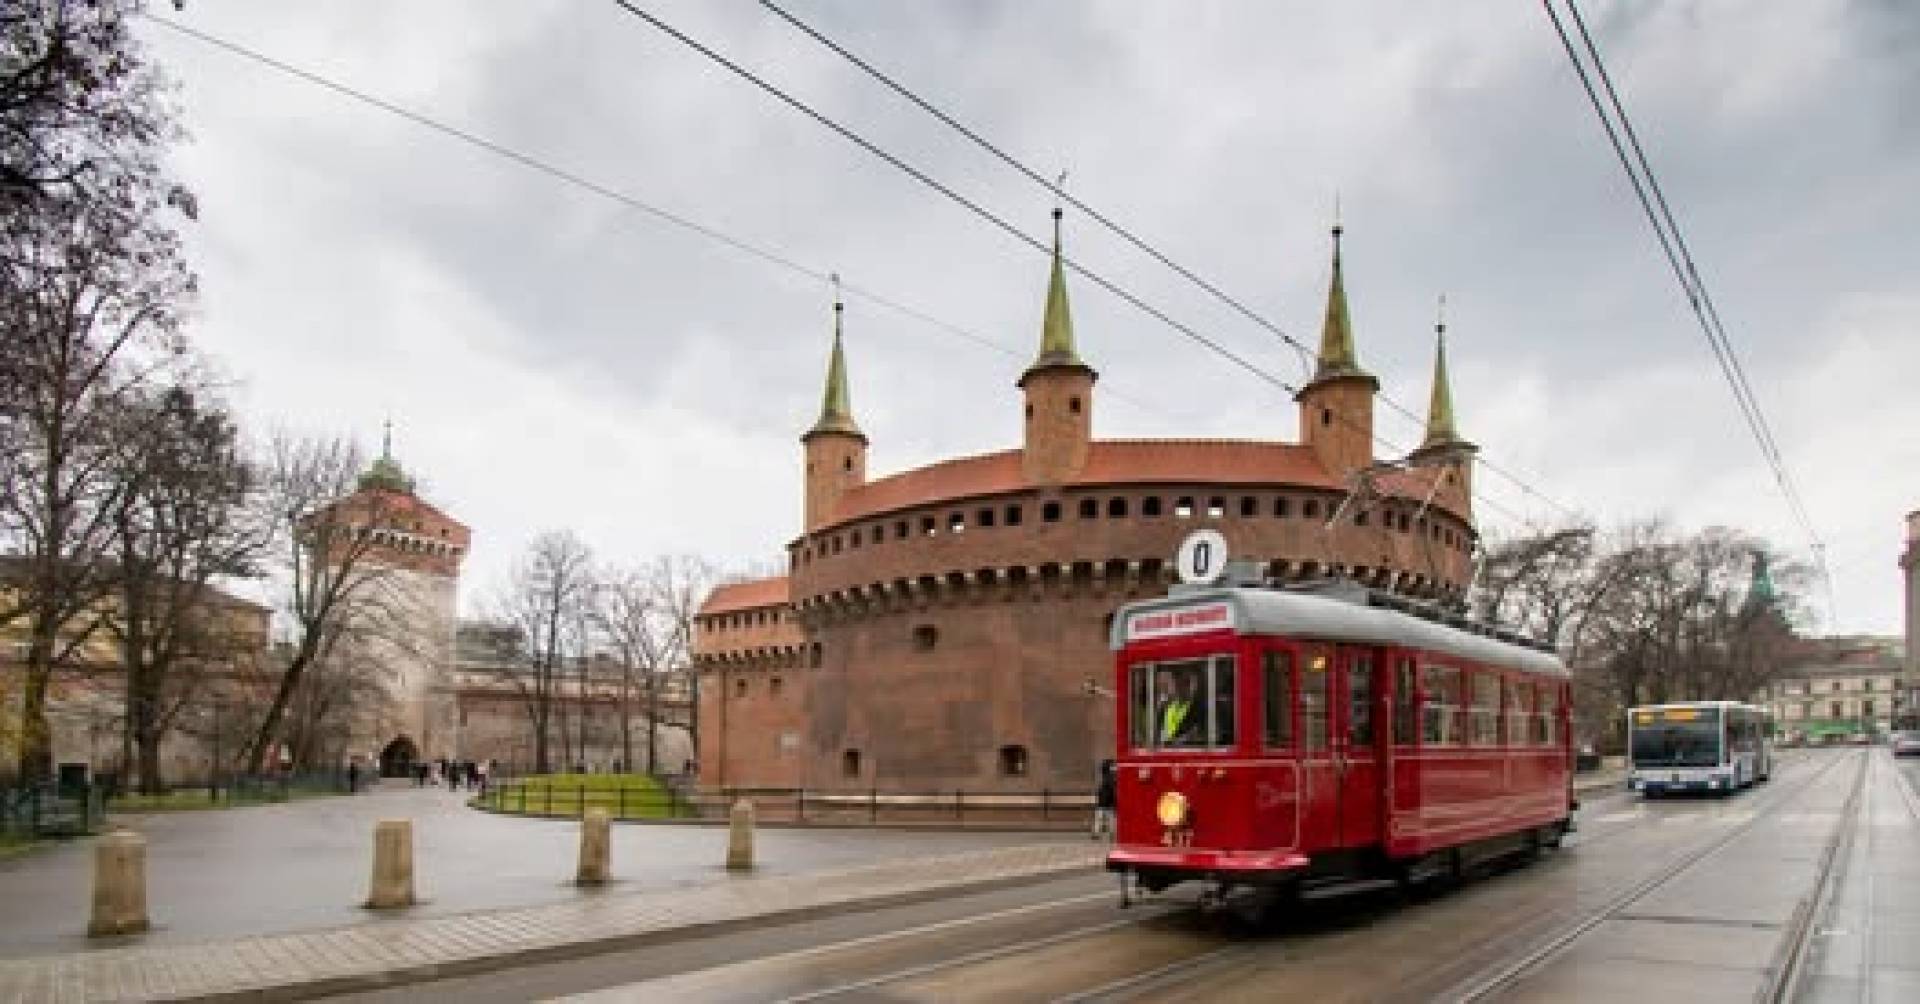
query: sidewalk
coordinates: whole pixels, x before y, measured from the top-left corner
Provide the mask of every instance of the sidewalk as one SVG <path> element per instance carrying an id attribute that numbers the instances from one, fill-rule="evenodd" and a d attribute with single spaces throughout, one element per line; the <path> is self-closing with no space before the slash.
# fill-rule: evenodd
<path id="1" fill-rule="evenodd" d="M 120 948 L 0 961 L 0 1003 L 206 999 L 295 1000 L 331 993 L 370 989 L 669 941 L 767 921 L 790 921 L 845 908 L 914 901 L 974 888 L 1096 868 L 1105 845 L 1049 843 L 973 851 L 804 874 L 750 876 L 684 890 L 586 895 L 562 904 L 434 917 L 398 916 L 342 928 L 191 945 Z"/>

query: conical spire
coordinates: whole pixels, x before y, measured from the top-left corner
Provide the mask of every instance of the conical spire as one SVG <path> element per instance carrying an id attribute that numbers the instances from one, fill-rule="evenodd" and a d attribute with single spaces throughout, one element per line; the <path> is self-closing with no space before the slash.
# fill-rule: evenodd
<path id="1" fill-rule="evenodd" d="M 832 433 L 845 434 L 865 438 L 854 419 L 850 405 L 850 398 L 843 347 L 842 324 L 844 305 L 838 294 L 838 277 L 834 276 L 836 295 L 834 305 L 834 328 L 833 339 L 820 417 L 805 436 Z"/>
<path id="2" fill-rule="evenodd" d="M 1436 351 L 1429 407 L 1422 449 L 1454 445 L 1464 442 L 1457 431 L 1446 360 L 1445 324 L 1443 318 L 1436 323 Z M 1444 310 L 1444 297 L 1441 303 Z"/>
<path id="3" fill-rule="evenodd" d="M 1056 207 L 1053 211 L 1054 233 L 1049 284 L 1043 321 L 1042 339 L 1039 353 L 1026 372 L 1030 374 L 1041 369 L 1057 367 L 1087 367 L 1077 354 L 1065 279 L 1061 235 L 1062 211 Z"/>
<path id="4" fill-rule="evenodd" d="M 1345 292 L 1341 254 L 1341 240 L 1344 228 L 1337 221 L 1332 229 L 1333 245 L 1332 273 L 1314 381 L 1346 376 L 1369 376 L 1358 364 Z"/>

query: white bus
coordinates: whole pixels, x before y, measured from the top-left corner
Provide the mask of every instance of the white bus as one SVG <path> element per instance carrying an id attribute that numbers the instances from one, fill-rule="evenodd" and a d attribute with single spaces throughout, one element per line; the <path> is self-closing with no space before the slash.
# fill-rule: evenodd
<path id="1" fill-rule="evenodd" d="M 1766 708 L 1730 701 L 1704 701 L 1634 707 L 1628 713 L 1628 786 L 1651 797 L 1672 791 L 1732 792 L 1768 779 L 1772 770 L 1771 715 Z"/>

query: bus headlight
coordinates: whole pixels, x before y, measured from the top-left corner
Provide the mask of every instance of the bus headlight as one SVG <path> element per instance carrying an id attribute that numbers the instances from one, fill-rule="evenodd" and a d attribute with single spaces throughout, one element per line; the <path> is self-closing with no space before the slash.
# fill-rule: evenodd
<path id="1" fill-rule="evenodd" d="M 1175 791 L 1167 791 L 1162 794 L 1156 803 L 1156 816 L 1160 823 L 1166 828 L 1181 828 L 1188 822 L 1191 812 L 1190 801 L 1182 794 Z"/>

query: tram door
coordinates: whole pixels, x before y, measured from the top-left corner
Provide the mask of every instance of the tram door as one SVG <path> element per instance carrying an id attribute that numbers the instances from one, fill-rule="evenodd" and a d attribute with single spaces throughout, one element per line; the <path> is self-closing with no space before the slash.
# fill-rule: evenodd
<path id="1" fill-rule="evenodd" d="M 1339 845 L 1351 847 L 1375 844 L 1381 837 L 1382 765 L 1378 755 L 1381 722 L 1377 713 L 1378 697 L 1376 667 L 1384 664 L 1373 650 L 1341 649 L 1335 699 L 1334 750 L 1339 776 Z"/>
<path id="2" fill-rule="evenodd" d="M 1300 794 L 1299 847 L 1310 851 L 1339 846 L 1340 770 L 1333 745 L 1337 675 L 1332 648 L 1324 645 L 1302 645 L 1300 650 L 1298 699 L 1300 712 L 1299 761 L 1301 775 Z"/>

